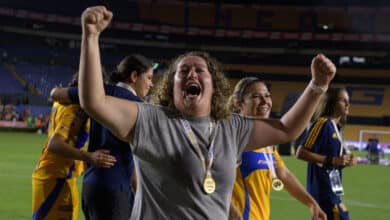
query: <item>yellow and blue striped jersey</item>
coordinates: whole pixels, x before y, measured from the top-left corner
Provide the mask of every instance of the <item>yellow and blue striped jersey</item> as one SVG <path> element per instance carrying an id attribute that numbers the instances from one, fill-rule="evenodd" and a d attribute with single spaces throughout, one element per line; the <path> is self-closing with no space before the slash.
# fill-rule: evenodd
<path id="1" fill-rule="evenodd" d="M 243 220 L 268 220 L 270 215 L 270 195 L 272 179 L 264 154 L 267 153 L 266 147 L 252 151 L 243 153 L 241 163 L 237 170 L 236 178 L 233 189 L 232 198 L 232 202 L 243 214 Z M 274 167 L 281 167 L 285 165 L 281 158 L 275 147 L 272 147 L 271 154 L 274 163 Z"/>

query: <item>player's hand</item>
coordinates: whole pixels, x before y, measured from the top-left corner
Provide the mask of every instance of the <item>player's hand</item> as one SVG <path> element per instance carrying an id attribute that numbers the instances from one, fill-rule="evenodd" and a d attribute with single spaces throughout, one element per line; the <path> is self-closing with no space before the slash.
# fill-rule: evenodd
<path id="1" fill-rule="evenodd" d="M 113 166 L 115 164 L 116 160 L 114 156 L 110 155 L 110 154 L 109 150 L 100 149 L 90 153 L 90 158 L 88 162 L 94 166 L 98 167 L 109 168 Z"/>
<path id="2" fill-rule="evenodd" d="M 94 35 L 98 35 L 105 29 L 106 29 L 112 19 L 113 15 L 111 11 L 110 11 L 104 6 L 93 6 L 95 7 L 90 7 L 84 10 L 81 17 L 82 26 L 83 34 L 88 35 L 86 36 Z"/>
<path id="3" fill-rule="evenodd" d="M 311 205 L 310 209 L 312 216 L 314 220 L 327 220 L 327 216 L 324 211 L 320 208 L 318 204 L 316 204 L 312 206 Z"/>
<path id="4" fill-rule="evenodd" d="M 354 154 L 353 154 L 346 155 L 350 158 L 349 159 L 347 163 L 346 166 L 352 166 L 357 164 L 357 158 Z"/>
<path id="5" fill-rule="evenodd" d="M 347 166 L 352 165 L 353 161 L 357 159 L 350 156 L 352 155 L 343 155 L 341 156 L 337 156 L 332 158 L 332 165 L 335 166 Z"/>
<path id="6" fill-rule="evenodd" d="M 313 58 L 311 65 L 312 81 L 317 85 L 324 88 L 327 88 L 330 82 L 334 77 L 336 73 L 336 67 L 333 63 L 332 61 L 322 54 L 318 54 L 317 56 Z"/>

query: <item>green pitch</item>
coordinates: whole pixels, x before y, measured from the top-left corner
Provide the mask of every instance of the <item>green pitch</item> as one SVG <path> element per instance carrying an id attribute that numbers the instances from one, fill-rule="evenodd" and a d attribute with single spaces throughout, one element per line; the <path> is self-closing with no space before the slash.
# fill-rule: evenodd
<path id="1" fill-rule="evenodd" d="M 47 136 L 28 133 L 0 132 L 0 150 L 1 154 L 0 165 L 0 219 L 5 219 L 20 220 L 31 219 L 31 174 L 38 159 L 40 152 Z M 382 220 L 386 220 L 390 219 L 390 167 L 386 167 L 370 165 L 358 165 L 355 167 L 345 169 L 344 176 L 344 180 L 345 196 L 342 198 L 350 212 L 351 219 L 356 220 L 365 220 L 369 219 Z M 271 197 L 271 220 L 295 220 L 310 219 L 309 214 L 309 210 L 295 200 L 286 192 L 272 192 Z M 289 169 L 305 184 L 306 165 L 304 161 L 299 161 L 292 157 L 283 157 Z M 80 210 L 79 217 L 80 220 L 85 220 Z"/>
<path id="2" fill-rule="evenodd" d="M 353 167 L 345 168 L 343 175 L 343 183 L 345 194 L 342 199 L 350 213 L 350 218 L 354 220 L 365 220 L 369 219 L 382 220 L 390 219 L 390 167 L 387 167 L 375 165 L 363 165 L 359 164 Z M 284 190 L 283 192 L 272 192 L 271 197 L 271 219 L 279 220 L 290 219 L 309 219 L 310 213 L 308 208 L 300 203 L 299 203 Z M 289 169 L 298 177 L 305 187 L 306 181 L 306 162 L 298 160 L 293 157 L 282 157 Z"/>

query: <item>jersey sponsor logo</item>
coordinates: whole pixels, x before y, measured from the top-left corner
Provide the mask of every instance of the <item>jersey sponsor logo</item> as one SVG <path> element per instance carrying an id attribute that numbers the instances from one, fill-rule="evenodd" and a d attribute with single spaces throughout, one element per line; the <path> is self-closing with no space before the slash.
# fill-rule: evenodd
<path id="1" fill-rule="evenodd" d="M 259 165 L 267 165 L 267 162 L 265 160 L 259 159 L 257 163 Z"/>

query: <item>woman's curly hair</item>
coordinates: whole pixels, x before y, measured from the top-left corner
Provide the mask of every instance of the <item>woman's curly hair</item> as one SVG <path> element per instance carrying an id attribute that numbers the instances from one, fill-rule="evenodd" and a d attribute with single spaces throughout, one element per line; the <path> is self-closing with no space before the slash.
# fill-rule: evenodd
<path id="1" fill-rule="evenodd" d="M 153 99 L 154 103 L 167 107 L 172 110 L 177 111 L 175 104 L 174 106 L 173 92 L 174 76 L 177 70 L 177 65 L 185 58 L 191 56 L 195 56 L 203 58 L 206 62 L 209 71 L 212 77 L 213 91 L 214 91 L 211 103 L 211 117 L 216 120 L 220 120 L 228 118 L 231 114 L 231 112 L 226 106 L 228 101 L 228 97 L 230 93 L 230 86 L 228 81 L 224 75 L 220 65 L 215 59 L 205 52 L 192 51 L 181 55 L 174 59 L 166 71 L 162 80 L 159 82 L 153 95 Z"/>

